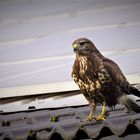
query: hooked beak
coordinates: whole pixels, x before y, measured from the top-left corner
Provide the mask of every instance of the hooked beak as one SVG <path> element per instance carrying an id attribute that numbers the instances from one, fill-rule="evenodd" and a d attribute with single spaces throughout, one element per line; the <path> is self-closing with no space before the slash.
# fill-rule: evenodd
<path id="1" fill-rule="evenodd" d="M 73 45 L 74 52 L 76 52 L 78 48 L 78 45 L 76 44 Z"/>

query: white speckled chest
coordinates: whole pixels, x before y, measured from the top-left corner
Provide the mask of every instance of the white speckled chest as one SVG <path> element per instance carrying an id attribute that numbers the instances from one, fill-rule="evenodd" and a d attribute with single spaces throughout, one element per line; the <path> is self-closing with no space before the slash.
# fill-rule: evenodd
<path id="1" fill-rule="evenodd" d="M 72 77 L 77 84 L 78 84 L 79 88 L 87 91 L 88 92 L 94 92 L 96 90 L 101 88 L 104 83 L 108 78 L 109 76 L 107 72 L 104 68 L 102 64 L 101 67 L 101 68 L 98 73 L 96 78 L 92 77 L 91 77 L 92 70 L 90 71 L 91 73 L 88 73 L 87 75 L 86 71 L 90 68 L 88 65 L 89 61 L 88 61 L 87 57 L 83 56 L 80 56 L 78 59 L 79 64 L 78 75 L 80 76 L 77 76 L 77 75 L 73 73 Z"/>

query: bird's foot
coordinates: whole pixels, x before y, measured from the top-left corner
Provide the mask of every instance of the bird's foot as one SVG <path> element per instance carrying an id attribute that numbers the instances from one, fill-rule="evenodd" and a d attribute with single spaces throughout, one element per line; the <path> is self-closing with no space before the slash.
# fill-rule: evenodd
<path id="1" fill-rule="evenodd" d="M 96 117 L 96 120 L 99 121 L 104 121 L 107 117 L 106 104 L 107 103 L 103 102 L 102 110 L 99 116 Z"/>
<path id="2" fill-rule="evenodd" d="M 91 121 L 95 119 L 96 118 L 92 116 L 88 116 L 87 119 L 87 121 Z"/>
<path id="3" fill-rule="evenodd" d="M 87 118 L 87 121 L 91 121 L 96 119 L 95 118 L 92 112 L 91 111 Z"/>
<path id="4" fill-rule="evenodd" d="M 97 121 L 103 121 L 107 119 L 110 113 L 106 111 L 106 112 L 103 113 L 105 114 L 101 114 L 94 119 Z"/>
<path id="5" fill-rule="evenodd" d="M 96 120 L 99 121 L 103 121 L 107 118 L 106 117 L 105 115 L 100 115 L 96 117 Z"/>

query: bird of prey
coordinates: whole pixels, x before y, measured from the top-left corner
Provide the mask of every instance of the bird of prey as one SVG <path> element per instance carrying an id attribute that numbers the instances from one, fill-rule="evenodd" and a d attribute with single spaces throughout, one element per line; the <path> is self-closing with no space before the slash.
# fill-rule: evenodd
<path id="1" fill-rule="evenodd" d="M 140 92 L 136 88 L 129 84 L 129 83 L 118 66 L 115 62 L 103 56 L 95 46 L 92 41 L 86 38 L 80 38 L 76 40 L 75 40 L 72 45 L 76 56 L 71 75 L 73 79 L 79 87 L 81 92 L 85 97 L 87 100 L 89 104 L 90 110 L 90 112 L 87 119 L 88 121 L 92 121 L 93 119 L 100 120 L 105 120 L 107 116 L 106 106 L 113 107 L 117 104 L 121 104 L 125 105 L 125 106 L 128 112 L 129 111 L 140 112 L 140 106 L 138 106 L 134 100 L 133 101 L 131 96 L 127 96 L 130 94 L 136 95 L 136 96 L 140 97 Z M 102 108 L 101 112 L 99 116 L 95 117 L 94 114 L 95 113 L 97 104 L 102 104 Z"/>

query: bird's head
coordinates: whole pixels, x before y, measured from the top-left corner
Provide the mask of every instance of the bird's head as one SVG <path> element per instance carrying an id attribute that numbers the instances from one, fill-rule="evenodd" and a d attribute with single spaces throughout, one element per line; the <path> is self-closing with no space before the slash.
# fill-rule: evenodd
<path id="1" fill-rule="evenodd" d="M 90 39 L 84 38 L 78 38 L 80 39 L 76 39 L 72 44 L 73 48 L 75 53 L 81 55 L 87 55 L 93 53 L 100 54 L 101 56 L 101 54 L 92 42 L 93 41 L 88 40 Z"/>

